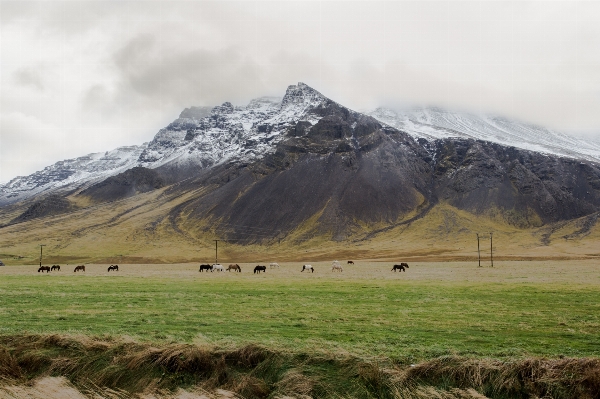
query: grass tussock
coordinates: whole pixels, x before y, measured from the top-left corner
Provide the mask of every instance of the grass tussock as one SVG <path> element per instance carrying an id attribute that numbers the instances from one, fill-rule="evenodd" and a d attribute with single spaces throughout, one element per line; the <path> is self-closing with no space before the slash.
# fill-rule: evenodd
<path id="1" fill-rule="evenodd" d="M 55 392 L 76 390 L 78 398 L 225 398 L 372 398 L 415 399 L 430 398 L 453 399 L 502 398 L 600 398 L 600 358 L 568 358 L 556 359 L 528 358 L 505 361 L 457 357 L 441 357 L 413 365 L 399 365 L 388 359 L 367 360 L 348 355 L 297 353 L 273 350 L 254 345 L 231 349 L 185 344 L 155 345 L 124 340 L 51 335 L 0 336 L 0 397 L 56 397 Z"/>

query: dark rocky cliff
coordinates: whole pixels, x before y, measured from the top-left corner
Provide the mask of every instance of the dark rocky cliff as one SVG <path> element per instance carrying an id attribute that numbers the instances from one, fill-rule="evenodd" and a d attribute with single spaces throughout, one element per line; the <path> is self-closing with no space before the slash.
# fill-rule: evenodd
<path id="1" fill-rule="evenodd" d="M 97 202 L 113 201 L 130 197 L 140 193 L 146 192 L 161 188 L 165 185 L 165 179 L 155 170 L 142 167 L 135 167 L 115 176 L 110 177 L 103 181 L 88 188 L 80 193 L 79 195 L 88 197 Z"/>

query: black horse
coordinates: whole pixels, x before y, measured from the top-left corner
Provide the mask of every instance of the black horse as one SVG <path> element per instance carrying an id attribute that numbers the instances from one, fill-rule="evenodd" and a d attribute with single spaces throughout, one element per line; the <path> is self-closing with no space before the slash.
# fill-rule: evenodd
<path id="1" fill-rule="evenodd" d="M 260 274 L 261 271 L 266 272 L 266 266 L 257 265 L 254 269 L 254 272 L 255 274 L 258 273 Z"/>
<path id="2" fill-rule="evenodd" d="M 58 270 L 56 271 L 60 271 L 60 266 L 58 265 L 54 265 L 51 267 L 51 271 Z"/>
<path id="3" fill-rule="evenodd" d="M 409 268 L 408 264 L 404 262 L 402 262 L 402 263 L 398 265 L 394 265 L 391 271 L 397 271 L 397 270 L 406 272 L 405 268 Z"/>
<path id="4" fill-rule="evenodd" d="M 110 272 L 111 270 L 118 271 L 119 269 L 118 265 L 113 265 L 109 266 L 107 271 Z"/>
<path id="5" fill-rule="evenodd" d="M 48 274 L 51 270 L 52 269 L 48 266 L 40 266 L 38 270 L 38 274 L 39 272 L 43 272 L 46 271 Z"/>
<path id="6" fill-rule="evenodd" d="M 212 271 L 212 266 L 208 264 L 204 264 L 200 265 L 199 273 L 200 272 L 201 272 L 205 270 L 208 271 Z"/>

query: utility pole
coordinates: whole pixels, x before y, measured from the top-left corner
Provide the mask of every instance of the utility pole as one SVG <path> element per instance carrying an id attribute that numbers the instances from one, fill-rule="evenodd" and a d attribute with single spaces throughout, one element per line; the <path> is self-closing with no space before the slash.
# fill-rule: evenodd
<path id="1" fill-rule="evenodd" d="M 478 267 L 481 267 L 480 250 L 480 244 L 479 235 L 477 232 L 477 239 L 478 255 Z"/>
<path id="2" fill-rule="evenodd" d="M 490 232 L 490 255 L 491 263 L 491 267 L 493 267 L 493 247 L 492 242 L 493 244 L 492 237 L 492 232 Z"/>
<path id="3" fill-rule="evenodd" d="M 213 240 L 215 241 L 215 264 L 218 264 L 218 242 L 221 241 L 217 239 Z"/>
<path id="4" fill-rule="evenodd" d="M 42 260 L 43 250 L 43 246 L 47 246 L 44 244 L 40 244 L 40 268 L 42 265 Z"/>

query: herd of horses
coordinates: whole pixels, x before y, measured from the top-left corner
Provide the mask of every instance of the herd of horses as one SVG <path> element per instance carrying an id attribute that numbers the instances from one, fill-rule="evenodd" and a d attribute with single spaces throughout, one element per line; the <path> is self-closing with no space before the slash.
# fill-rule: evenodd
<path id="1" fill-rule="evenodd" d="M 216 271 L 219 272 L 228 271 L 241 272 L 241 267 L 237 264 L 231 264 L 226 268 L 220 264 L 200 264 L 199 272 L 209 271 L 212 272 Z M 407 263 L 403 262 L 393 266 L 391 271 L 405 271 L 409 267 Z M 332 262 L 332 266 L 331 271 L 343 272 L 343 268 L 338 260 Z M 261 265 L 254 266 L 253 274 L 259 274 L 267 271 L 267 266 Z M 302 266 L 301 272 L 308 271 L 314 273 L 315 269 L 312 265 L 306 264 Z M 281 266 L 277 263 L 272 262 L 269 266 L 271 269 L 280 267 Z M 350 260 L 346 263 L 354 265 L 353 261 Z"/>
<path id="2" fill-rule="evenodd" d="M 40 266 L 38 270 L 38 274 L 40 272 L 44 272 L 44 271 L 48 273 L 51 271 L 60 271 L 61 269 L 60 265 L 55 265 L 51 266 Z M 85 265 L 79 265 L 74 268 L 74 272 L 85 272 Z M 107 272 L 114 271 L 118 271 L 119 269 L 118 265 L 110 265 L 108 268 Z"/>
<path id="3" fill-rule="evenodd" d="M 231 264 L 226 268 L 220 264 L 200 264 L 199 272 L 209 271 L 213 272 L 215 271 L 219 272 L 228 271 L 241 272 L 241 267 L 237 264 Z M 403 262 L 402 263 L 393 265 L 391 271 L 397 272 L 395 271 L 405 272 L 409 267 L 407 263 Z M 54 265 L 52 266 L 40 266 L 38 272 L 60 271 L 60 265 Z M 343 272 L 343 268 L 338 260 L 337 260 L 332 263 L 331 272 Z M 259 274 L 267 271 L 267 266 L 261 265 L 254 266 L 253 274 Z M 302 267 L 301 272 L 308 271 L 314 274 L 315 268 L 309 264 L 304 264 Z M 80 271 L 85 272 L 85 265 L 79 265 L 75 267 L 74 272 Z M 107 271 L 119 271 L 119 265 L 110 265 Z M 278 263 L 273 262 L 268 265 L 272 269 L 281 267 Z M 346 263 L 354 265 L 353 261 L 350 260 Z"/>

